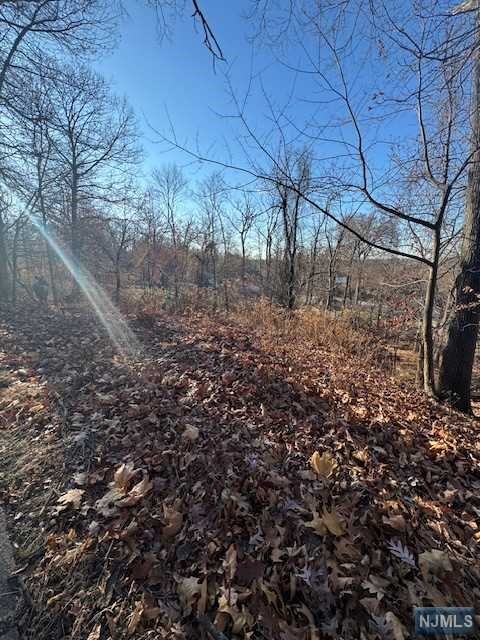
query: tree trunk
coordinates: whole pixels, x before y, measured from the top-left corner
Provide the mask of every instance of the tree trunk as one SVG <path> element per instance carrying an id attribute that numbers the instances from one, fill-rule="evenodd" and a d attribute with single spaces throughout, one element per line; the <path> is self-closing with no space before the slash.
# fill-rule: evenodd
<path id="1" fill-rule="evenodd" d="M 296 300 L 295 289 L 295 256 L 290 253 L 288 257 L 287 276 L 287 294 L 286 305 L 288 310 L 291 311 L 294 309 Z"/>
<path id="2" fill-rule="evenodd" d="M 344 292 L 342 304 L 342 308 L 345 309 L 351 285 L 353 265 L 355 256 L 355 251 L 352 251 L 352 254 L 349 263 L 348 267 L 348 271 L 346 277 Z M 350 296 L 351 298 L 351 293 Z"/>
<path id="3" fill-rule="evenodd" d="M 447 340 L 441 360 L 438 389 L 440 397 L 449 402 L 457 409 L 467 413 L 471 413 L 471 382 L 478 331 L 480 305 L 480 52 L 477 47 L 473 72 L 471 116 L 472 126 L 471 142 L 473 155 L 468 174 L 464 224 L 460 260 L 460 268 L 455 285 L 455 308 L 450 320 Z M 477 15 L 477 29 L 480 28 L 480 10 Z"/>
<path id="4" fill-rule="evenodd" d="M 80 264 L 80 242 L 79 233 L 78 210 L 78 177 L 75 169 L 74 168 L 72 173 L 71 194 L 71 249 L 72 261 L 75 268 L 78 268 Z M 73 284 L 71 293 L 72 299 L 77 299 L 80 295 L 80 286 L 75 276 L 73 279 Z"/>
<path id="5" fill-rule="evenodd" d="M 115 291 L 114 295 L 115 303 L 118 305 L 120 302 L 121 283 L 121 279 L 120 260 L 118 255 L 117 258 L 115 262 Z"/>
<path id="6" fill-rule="evenodd" d="M 174 306 L 176 312 L 179 307 L 179 270 L 178 251 L 176 245 L 174 247 L 174 272 L 173 276 L 174 282 Z"/>
<path id="7" fill-rule="evenodd" d="M 265 285 L 264 289 L 265 290 L 269 298 L 272 302 L 273 293 L 273 289 L 271 281 L 272 253 L 272 246 L 273 240 L 272 235 L 268 234 L 266 242 L 265 251 Z"/>
<path id="8" fill-rule="evenodd" d="M 10 277 L 8 265 L 7 243 L 6 236 L 6 226 L 3 219 L 0 214 L 0 302 L 8 302 L 10 293 Z"/>
<path id="9" fill-rule="evenodd" d="M 58 303 L 58 299 L 55 279 L 53 257 L 51 246 L 47 239 L 45 237 L 45 243 L 49 272 L 53 301 L 55 305 Z M 48 234 L 47 223 L 47 214 L 45 201 L 43 191 L 42 178 L 39 166 L 37 169 L 39 184 L 38 194 L 40 207 L 41 210 L 43 227 L 46 234 Z"/>
<path id="10" fill-rule="evenodd" d="M 318 243 L 320 231 L 320 225 L 318 225 L 315 231 L 311 253 L 310 258 L 310 266 L 307 283 L 306 300 L 306 304 L 313 304 L 313 291 L 315 275 L 317 268 Z"/>
<path id="11" fill-rule="evenodd" d="M 357 276 L 354 295 L 353 303 L 356 307 L 357 306 L 359 302 L 360 290 L 361 286 L 362 274 L 359 266 L 359 271 Z"/>
<path id="12" fill-rule="evenodd" d="M 382 315 L 383 301 L 382 292 L 380 292 L 378 299 L 377 313 L 376 322 L 376 329 L 378 330 L 380 327 Z"/>
<path id="13" fill-rule="evenodd" d="M 332 261 L 330 260 L 328 270 L 328 284 L 326 304 L 326 309 L 331 310 L 333 306 L 334 294 L 336 279 L 336 269 Z"/>
<path id="14" fill-rule="evenodd" d="M 359 256 L 358 264 L 358 268 L 354 296 L 353 302 L 354 306 L 358 305 L 360 301 L 360 293 L 361 291 L 364 272 L 364 267 L 367 255 L 364 253 Z"/>
<path id="15" fill-rule="evenodd" d="M 245 239 L 244 234 L 241 234 L 241 280 L 242 292 L 243 294 L 245 290 L 246 268 L 246 254 Z"/>
<path id="16" fill-rule="evenodd" d="M 224 286 L 224 295 L 225 311 L 228 312 L 230 311 L 230 304 L 228 290 L 228 285 L 226 280 L 225 279 L 223 284 Z"/>
<path id="17" fill-rule="evenodd" d="M 433 316 L 438 269 L 439 233 L 435 233 L 433 264 L 430 271 L 426 292 L 423 312 L 422 329 L 423 363 L 423 387 L 425 392 L 431 396 L 435 396 L 434 352 L 433 325 Z"/>
<path id="18" fill-rule="evenodd" d="M 216 313 L 218 306 L 218 298 L 217 275 L 216 249 L 214 244 L 211 250 L 212 277 L 214 293 L 213 309 Z"/>
<path id="19" fill-rule="evenodd" d="M 13 241 L 12 252 L 12 284 L 11 282 L 12 289 L 11 294 L 12 304 L 14 308 L 17 303 L 17 294 L 18 272 L 18 243 L 21 229 L 20 220 L 15 223 L 15 229 Z"/>
<path id="20" fill-rule="evenodd" d="M 47 240 L 45 242 L 46 246 L 47 258 L 50 280 L 51 283 L 52 297 L 53 302 L 56 306 L 58 303 L 58 297 L 56 283 L 55 275 L 54 262 L 52 250 L 50 245 Z"/>
<path id="21" fill-rule="evenodd" d="M 78 178 L 75 170 L 73 170 L 71 190 L 71 251 L 73 260 L 76 265 L 79 260 L 80 247 L 78 217 Z"/>
<path id="22" fill-rule="evenodd" d="M 19 234 L 21 233 L 22 248 L 26 271 L 31 275 L 35 272 L 34 263 L 32 259 L 34 254 L 31 244 L 31 239 L 30 234 L 27 234 L 25 225 L 21 225 L 20 229 Z"/>
<path id="23" fill-rule="evenodd" d="M 350 281 L 351 277 L 350 272 L 349 272 L 346 277 L 343 299 L 342 304 L 342 308 L 345 309 L 347 302 L 348 295 L 350 287 Z"/>
<path id="24" fill-rule="evenodd" d="M 416 374 L 415 382 L 417 387 L 420 389 L 423 387 L 423 373 L 424 365 L 423 367 L 424 359 L 424 344 L 421 338 L 419 345 Z"/>
<path id="25" fill-rule="evenodd" d="M 282 304 L 290 311 L 294 309 L 295 303 L 295 290 L 296 264 L 295 247 L 292 241 L 291 235 L 291 230 L 288 229 L 287 222 L 285 222 L 285 238 L 286 244 L 284 252 L 283 266 L 284 274 L 283 278 L 284 282 L 282 286 Z"/>
<path id="26" fill-rule="evenodd" d="M 445 345 L 448 328 L 448 322 L 451 311 L 451 307 L 453 299 L 452 292 L 447 297 L 444 308 L 440 325 L 437 330 L 437 335 L 435 349 L 435 366 L 438 368 L 440 364 L 443 346 Z"/>

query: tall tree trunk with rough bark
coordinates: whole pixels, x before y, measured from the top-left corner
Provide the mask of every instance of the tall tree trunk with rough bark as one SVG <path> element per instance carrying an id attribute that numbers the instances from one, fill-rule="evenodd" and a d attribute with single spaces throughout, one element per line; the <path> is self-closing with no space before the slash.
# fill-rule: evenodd
<path id="1" fill-rule="evenodd" d="M 465 208 L 465 216 L 460 261 L 460 268 L 455 285 L 455 308 L 450 320 L 446 345 L 442 354 L 438 385 L 439 396 L 463 412 L 471 413 L 471 387 L 472 373 L 477 340 L 480 314 L 480 52 L 477 47 L 473 69 L 471 118 L 472 126 L 471 141 L 473 156 L 469 171 Z M 477 16 L 477 29 L 480 29 L 480 9 Z"/>
<path id="2" fill-rule="evenodd" d="M 438 271 L 440 244 L 440 229 L 437 228 L 434 235 L 433 246 L 432 266 L 431 266 L 427 285 L 424 304 L 422 324 L 423 358 L 423 389 L 430 396 L 435 397 L 435 384 L 434 351 L 433 316 L 438 275 Z"/>
<path id="3" fill-rule="evenodd" d="M 38 197 L 38 201 L 41 213 L 43 227 L 46 233 L 48 233 L 48 218 L 43 186 L 43 180 L 44 176 L 41 161 L 41 156 L 39 155 L 37 162 Z M 47 257 L 47 261 L 49 270 L 50 283 L 53 301 L 55 305 L 58 303 L 58 298 L 56 286 L 54 263 L 54 259 L 51 246 L 47 239 L 45 237 L 45 245 Z"/>

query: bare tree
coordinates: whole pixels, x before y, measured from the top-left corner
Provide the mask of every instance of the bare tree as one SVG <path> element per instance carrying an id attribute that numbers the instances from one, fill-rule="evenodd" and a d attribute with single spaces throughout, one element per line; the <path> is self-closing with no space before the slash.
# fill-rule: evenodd
<path id="1" fill-rule="evenodd" d="M 200 271 L 198 281 L 201 286 L 212 286 L 214 293 L 214 309 L 218 304 L 218 266 L 219 220 L 224 214 L 224 204 L 226 188 L 221 172 L 216 172 L 204 179 L 200 184 L 196 195 L 200 208 L 202 218 L 199 236 L 200 240 Z"/>
<path id="2" fill-rule="evenodd" d="M 247 249 L 247 239 L 252 229 L 258 214 L 255 209 L 250 193 L 244 192 L 242 199 L 233 201 L 232 208 L 236 215 L 229 215 L 229 222 L 239 236 L 241 253 L 241 272 L 240 274 L 243 290 L 245 285 Z"/>
<path id="3" fill-rule="evenodd" d="M 306 292 L 305 296 L 306 304 L 312 304 L 314 299 L 315 282 L 319 274 L 318 269 L 318 261 L 320 250 L 320 235 L 324 225 L 325 221 L 323 216 L 314 216 L 312 224 L 312 236 L 310 244 L 310 249 L 308 258 L 309 266 L 306 282 Z"/>
<path id="4" fill-rule="evenodd" d="M 283 252 L 280 297 L 282 303 L 288 310 L 293 310 L 295 306 L 297 293 L 297 261 L 299 246 L 301 218 L 304 207 L 304 200 L 301 194 L 308 194 L 310 189 L 310 178 L 311 164 L 309 155 L 307 151 L 293 152 L 282 150 L 280 158 L 275 167 L 272 180 L 275 186 L 275 191 L 282 228 Z M 285 183 L 283 176 L 286 172 L 290 177 L 295 189 Z"/>
<path id="5" fill-rule="evenodd" d="M 107 257 L 113 269 L 114 279 L 114 288 L 113 297 L 116 304 L 120 303 L 122 286 L 122 271 L 127 262 L 128 256 L 128 251 L 134 241 L 135 233 L 135 224 L 137 221 L 137 210 L 134 203 L 128 201 L 120 206 L 117 215 L 112 215 L 107 217 L 103 216 L 99 218 L 98 231 L 95 235 L 95 242 L 99 244 L 102 250 Z"/>
<path id="6" fill-rule="evenodd" d="M 153 175 L 153 188 L 152 192 L 160 214 L 165 219 L 165 225 L 169 238 L 173 255 L 171 269 L 173 273 L 175 306 L 178 306 L 179 296 L 179 290 L 181 278 L 182 225 L 181 214 L 179 208 L 186 195 L 186 191 L 187 183 L 181 169 L 176 165 L 167 165 L 161 169 L 154 170 Z"/>
<path id="7" fill-rule="evenodd" d="M 81 252 L 81 215 L 88 215 L 88 204 L 95 200 L 119 202 L 122 198 L 121 189 L 124 185 L 128 170 L 138 159 L 135 125 L 132 113 L 125 102 L 112 97 L 104 80 L 86 69 L 76 70 L 67 67 L 61 70 L 52 87 L 52 144 L 59 163 L 65 167 L 64 181 L 69 193 L 68 211 L 71 250 L 74 260 L 79 260 Z"/>
<path id="8" fill-rule="evenodd" d="M 327 249 L 328 279 L 326 293 L 325 306 L 327 310 L 332 310 L 337 280 L 337 272 L 340 254 L 346 235 L 345 228 L 337 226 L 332 229 L 327 227 L 325 231 L 325 235 L 327 243 Z"/>
<path id="9" fill-rule="evenodd" d="M 29 87 L 51 74 L 53 61 L 66 54 L 74 54 L 78 57 L 94 51 L 97 46 L 108 46 L 114 21 L 114 16 L 108 7 L 99 0 L 40 0 L 36 2 L 5 1 L 0 6 L 0 112 L 2 116 L 2 134 L 0 141 L 1 177 L 11 183 L 16 177 L 15 165 L 9 161 L 13 151 L 17 149 L 17 141 L 13 125 L 23 118 L 28 116 Z"/>

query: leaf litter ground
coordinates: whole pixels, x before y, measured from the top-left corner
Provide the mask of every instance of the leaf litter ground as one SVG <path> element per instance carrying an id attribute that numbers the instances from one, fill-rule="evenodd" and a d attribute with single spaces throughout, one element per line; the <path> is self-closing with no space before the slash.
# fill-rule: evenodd
<path id="1" fill-rule="evenodd" d="M 238 319 L 201 316 L 159 317 L 153 326 L 133 326 L 145 348 L 135 361 L 125 362 L 116 356 L 95 321 L 84 314 L 61 316 L 24 310 L 14 318 L 3 313 L 0 329 L 0 414 L 2 429 L 1 497 L 9 515 L 19 570 L 29 595 L 19 622 L 25 639 L 106 640 L 164 638 L 320 640 L 324 638 L 401 640 L 412 637 L 413 606 L 478 606 L 480 595 L 480 446 L 478 422 L 432 404 L 421 395 L 344 354 L 328 352 L 291 335 L 262 330 Z"/>

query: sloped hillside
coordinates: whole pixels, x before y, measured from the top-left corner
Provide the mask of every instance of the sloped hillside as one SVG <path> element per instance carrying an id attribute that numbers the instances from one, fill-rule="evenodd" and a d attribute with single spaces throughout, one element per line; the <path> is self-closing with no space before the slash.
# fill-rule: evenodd
<path id="1" fill-rule="evenodd" d="M 401 640 L 412 636 L 412 607 L 420 605 L 477 605 L 480 597 L 480 444 L 478 423 L 436 405 L 363 363 L 319 348 L 307 341 L 269 332 L 232 319 L 214 319 L 201 316 L 160 317 L 149 326 L 133 325 L 144 348 L 133 363 L 118 359 L 96 323 L 85 315 L 37 317 L 25 310 L 15 319 L 3 314 L 0 338 L 0 405 L 2 460 L 1 489 L 26 593 L 18 617 L 25 639 L 106 640 L 164 638 L 319 640 L 324 638 Z"/>

